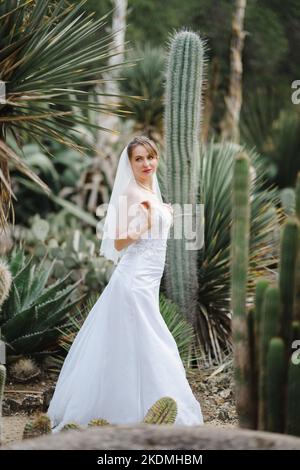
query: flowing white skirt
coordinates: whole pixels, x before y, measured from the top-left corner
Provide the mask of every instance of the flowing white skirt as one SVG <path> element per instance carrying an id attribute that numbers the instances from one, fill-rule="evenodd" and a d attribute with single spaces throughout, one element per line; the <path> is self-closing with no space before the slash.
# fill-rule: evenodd
<path id="1" fill-rule="evenodd" d="M 132 424 L 141 422 L 149 409 L 160 397 L 169 396 L 176 400 L 178 409 L 175 425 L 203 425 L 203 419 L 200 406 L 189 385 L 176 343 L 159 310 L 159 288 L 165 260 L 165 250 L 139 250 L 132 247 L 121 259 L 111 277 L 110 281 L 89 313 L 74 341 L 65 360 L 59 376 L 54 394 L 47 413 L 51 420 L 54 432 L 59 431 L 66 423 L 75 422 L 85 426 L 91 419 L 102 418 L 113 424 Z"/>

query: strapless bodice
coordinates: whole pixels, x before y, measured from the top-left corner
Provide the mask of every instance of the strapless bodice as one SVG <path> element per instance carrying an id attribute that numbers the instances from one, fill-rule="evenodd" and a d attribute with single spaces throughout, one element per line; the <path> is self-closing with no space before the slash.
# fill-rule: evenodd
<path id="1" fill-rule="evenodd" d="M 169 231 L 173 221 L 173 216 L 172 209 L 169 204 L 163 203 L 158 204 L 152 204 L 153 212 L 153 223 L 151 228 L 143 234 L 138 240 L 127 247 L 124 251 L 126 253 L 143 253 L 147 251 L 152 254 L 159 251 L 166 251 L 167 240 L 169 235 Z"/>

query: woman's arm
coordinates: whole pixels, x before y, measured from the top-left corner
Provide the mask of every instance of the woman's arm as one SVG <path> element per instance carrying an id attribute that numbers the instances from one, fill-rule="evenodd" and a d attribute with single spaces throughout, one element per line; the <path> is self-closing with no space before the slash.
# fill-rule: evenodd
<path id="1" fill-rule="evenodd" d="M 114 244 L 116 250 L 120 251 L 136 241 L 141 237 L 141 235 L 151 228 L 152 222 L 152 214 L 151 205 L 150 201 L 143 201 L 137 206 L 142 210 L 144 215 L 145 215 L 144 220 L 142 224 L 138 224 L 138 230 L 134 224 L 128 224 L 127 228 L 120 238 L 115 239 Z"/>

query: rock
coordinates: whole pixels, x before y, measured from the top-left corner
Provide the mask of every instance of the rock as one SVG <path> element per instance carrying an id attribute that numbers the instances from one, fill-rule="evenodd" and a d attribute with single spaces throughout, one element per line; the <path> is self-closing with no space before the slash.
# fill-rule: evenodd
<path id="1" fill-rule="evenodd" d="M 55 386 L 51 386 L 44 391 L 42 397 L 43 400 L 42 411 L 45 412 L 47 411 L 51 400 L 55 390 Z"/>
<path id="2" fill-rule="evenodd" d="M 230 419 L 229 416 L 228 411 L 224 409 L 221 409 L 218 414 L 218 419 L 222 421 L 226 421 Z"/>
<path id="3" fill-rule="evenodd" d="M 41 396 L 32 395 L 28 395 L 23 399 L 21 407 L 22 407 L 22 411 L 27 412 L 25 413 L 30 413 L 43 410 L 42 409 L 43 404 L 43 400 Z"/>
<path id="4" fill-rule="evenodd" d="M 21 401 L 9 398 L 4 398 L 2 404 L 2 412 L 3 416 L 9 416 L 21 410 L 21 405 L 22 407 Z"/>
<path id="5" fill-rule="evenodd" d="M 71 430 L 64 433 L 56 433 L 17 443 L 1 448 L 1 450 L 103 450 L 111 450 L 140 449 L 149 450 L 153 449 L 168 450 L 178 449 L 183 450 L 214 450 L 218 449 L 249 450 L 265 450 L 269 449 L 286 450 L 300 450 L 300 438 L 281 434 L 241 429 L 225 429 L 208 426 L 187 426 L 153 425 L 142 424 L 130 426 L 120 425 L 91 428 L 79 432 Z"/>
<path id="6" fill-rule="evenodd" d="M 225 399 L 230 397 L 232 393 L 230 389 L 224 389 L 226 390 L 222 390 L 220 393 L 220 396 Z"/>

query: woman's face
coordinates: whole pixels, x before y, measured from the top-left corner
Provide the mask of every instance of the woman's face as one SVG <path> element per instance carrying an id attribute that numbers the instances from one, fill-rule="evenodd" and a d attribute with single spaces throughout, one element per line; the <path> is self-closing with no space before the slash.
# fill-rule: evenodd
<path id="1" fill-rule="evenodd" d="M 158 160 L 157 156 L 151 156 L 146 148 L 142 145 L 138 145 L 133 148 L 131 159 L 130 161 L 135 178 L 139 181 L 143 183 L 147 182 L 152 181 L 152 176 L 155 172 L 157 168 L 158 164 Z"/>

